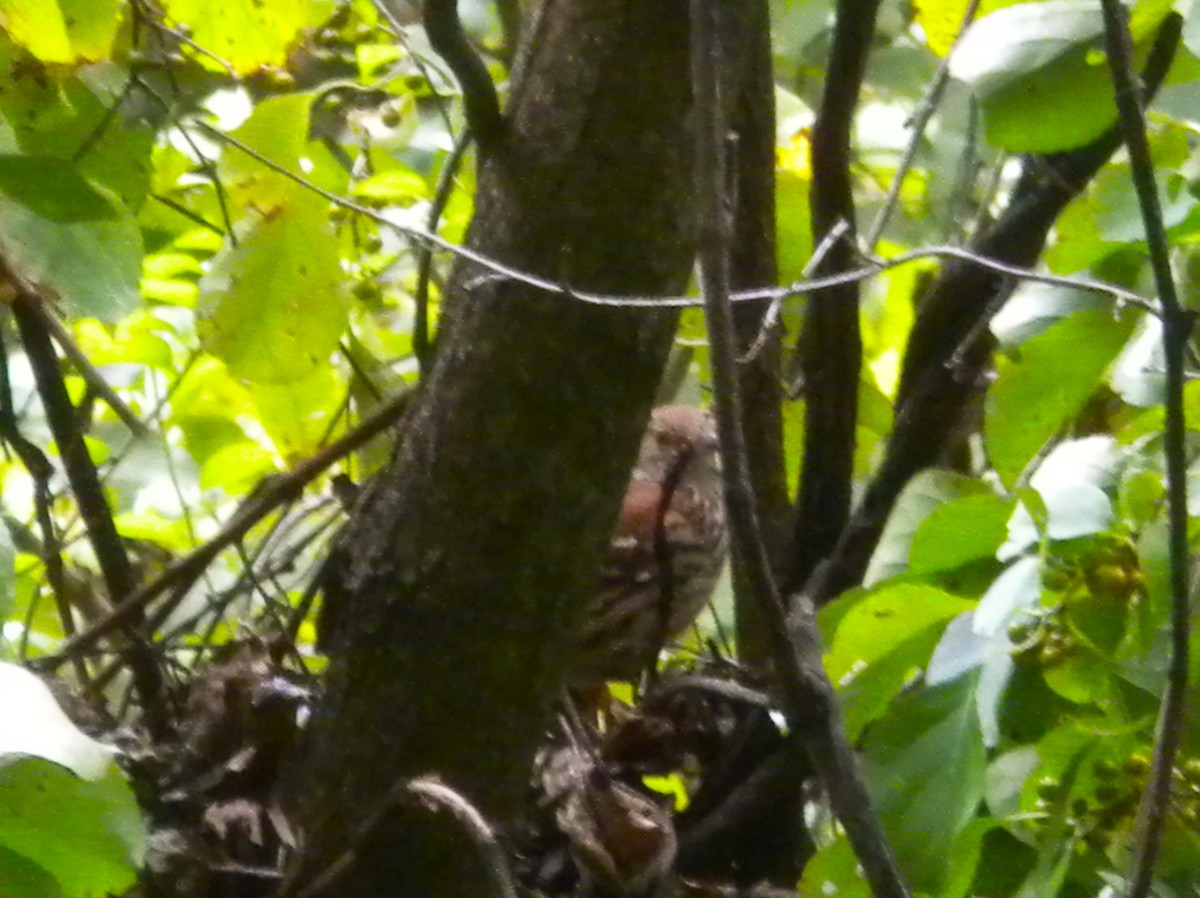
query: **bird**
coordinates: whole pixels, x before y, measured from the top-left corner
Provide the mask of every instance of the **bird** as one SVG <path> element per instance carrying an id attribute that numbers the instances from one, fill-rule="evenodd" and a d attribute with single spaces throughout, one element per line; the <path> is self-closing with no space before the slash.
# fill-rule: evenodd
<path id="1" fill-rule="evenodd" d="M 655 661 L 663 645 L 690 627 L 708 602 L 724 564 L 728 542 L 718 439 L 714 419 L 705 409 L 677 404 L 656 407 L 652 412 L 604 559 L 595 591 L 587 602 L 568 666 L 571 687 L 593 687 L 610 680 L 636 681 Z"/>

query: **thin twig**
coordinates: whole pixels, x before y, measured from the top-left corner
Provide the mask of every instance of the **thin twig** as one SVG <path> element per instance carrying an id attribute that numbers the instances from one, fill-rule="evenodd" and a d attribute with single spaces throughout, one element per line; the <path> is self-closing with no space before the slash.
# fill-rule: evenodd
<path id="1" fill-rule="evenodd" d="M 51 511 L 53 497 L 50 487 L 50 481 L 54 474 L 54 468 L 43 452 L 21 433 L 13 404 L 6 342 L 0 333 L 0 438 L 17 454 L 34 484 L 35 516 L 42 534 L 37 554 L 43 565 L 55 600 L 63 633 L 68 637 L 75 634 L 75 625 L 61 551 L 61 544 Z M 75 675 L 85 692 L 91 693 L 90 677 L 85 662 L 80 658 L 72 664 Z M 22 659 L 29 631 L 27 626 L 22 633 Z"/>
<path id="2" fill-rule="evenodd" d="M 113 411 L 126 427 L 137 437 L 144 437 L 150 432 L 146 426 L 107 382 L 83 352 L 58 316 L 44 303 L 33 303 L 29 308 L 48 332 L 82 378 Z"/>
<path id="3" fill-rule="evenodd" d="M 1180 306 L 1171 270 L 1168 241 L 1162 218 L 1147 135 L 1142 91 L 1134 73 L 1127 12 L 1117 0 L 1101 0 L 1105 25 L 1107 56 L 1115 87 L 1115 99 L 1146 236 L 1149 258 L 1162 310 L 1162 335 L 1165 364 L 1165 423 L 1164 450 L 1166 461 L 1171 593 L 1171 654 L 1151 769 L 1139 809 L 1129 895 L 1133 898 L 1144 898 L 1149 894 L 1170 800 L 1170 786 L 1174 761 L 1182 739 L 1189 671 L 1189 638 L 1190 634 L 1186 430 L 1183 394 L 1185 353 L 1194 316 Z"/>
<path id="4" fill-rule="evenodd" d="M 157 193 L 150 193 L 150 197 L 175 212 L 187 218 L 194 223 L 224 238 L 227 234 L 222 228 L 210 222 L 202 216 L 194 212 L 172 199 Z"/>
<path id="5" fill-rule="evenodd" d="M 754 360 L 766 345 L 772 332 L 778 323 L 784 298 L 780 297 L 772 299 L 762 320 L 760 327 L 752 344 L 738 360 L 741 365 Z M 801 278 L 809 278 L 822 263 L 834 244 L 849 232 L 849 224 L 843 221 L 836 224 L 817 245 L 801 272 Z"/>
<path id="6" fill-rule="evenodd" d="M 211 540 L 172 564 L 155 580 L 141 587 L 115 605 L 107 615 L 67 642 L 54 654 L 38 661 L 52 670 L 76 653 L 85 652 L 115 628 L 140 615 L 148 604 L 169 589 L 181 593 L 202 574 L 221 551 L 241 538 L 266 515 L 281 505 L 298 497 L 306 485 L 331 465 L 385 430 L 403 416 L 411 399 L 411 392 L 405 392 L 394 399 L 339 440 L 297 464 L 289 473 L 270 476 L 244 501 L 231 518 Z"/>
<path id="7" fill-rule="evenodd" d="M 37 290 L 11 269 L 6 267 L 3 274 L 17 294 L 11 305 L 21 338 L 65 472 L 112 602 L 117 603 L 133 592 L 137 584 L 134 573 L 82 435 L 76 426 L 75 411 L 64 383 L 52 339 L 36 310 L 44 302 Z M 143 629 L 144 620 L 140 614 L 133 614 L 121 621 L 125 629 L 125 654 L 142 707 L 145 723 L 152 736 L 159 741 L 169 738 L 173 732 L 163 674 L 153 649 Z"/>
<path id="8" fill-rule="evenodd" d="M 412 237 L 474 263 L 491 272 L 475 282 L 482 284 L 493 278 L 510 280 L 548 293 L 603 307 L 650 308 L 688 308 L 701 306 L 703 301 L 694 296 L 646 296 L 591 293 L 514 268 L 467 247 L 454 243 L 426 230 L 396 222 L 373 210 L 338 195 L 287 169 L 234 138 L 201 121 L 194 124 L 220 142 L 230 145 L 274 171 L 338 206 L 403 235 Z M 1000 262 L 957 246 L 931 246 L 900 254 L 887 259 L 871 258 L 863 267 L 817 278 L 802 278 L 782 287 L 766 287 L 730 293 L 730 302 L 756 302 L 766 300 L 784 300 L 810 292 L 870 278 L 891 269 L 931 258 L 953 259 L 1028 281 L 1075 288 L 1097 294 L 1153 312 L 1156 306 L 1152 300 L 1136 292 L 1095 279 L 1054 275 Z"/>
<path id="9" fill-rule="evenodd" d="M 691 0 L 693 93 L 698 127 L 696 154 L 700 283 L 709 337 L 714 400 L 722 451 L 726 501 L 735 553 L 742 563 L 746 586 L 760 606 L 783 691 L 787 719 L 818 770 L 875 895 L 902 898 L 910 894 L 886 840 L 841 724 L 833 688 L 824 672 L 814 623 L 801 619 L 800 637 L 793 641 L 781 595 L 776 586 L 758 520 L 744 441 L 730 291 L 731 220 L 725 192 L 724 127 L 719 87 L 721 65 L 713 0 Z"/>
<path id="10" fill-rule="evenodd" d="M 976 14 L 980 0 L 969 0 L 953 43 L 940 64 L 934 78 L 913 115 L 911 125 L 912 133 L 904 154 L 890 184 L 889 189 L 882 206 L 865 238 L 864 244 L 869 252 L 874 252 L 881 235 L 897 205 L 903 181 L 912 165 L 924 136 L 924 132 L 935 111 L 949 81 L 950 62 L 955 48 Z"/>
<path id="11" fill-rule="evenodd" d="M 430 278 L 433 266 L 433 244 L 424 241 L 418 252 L 416 285 L 414 291 L 414 301 L 415 307 L 412 334 L 412 344 L 422 378 L 428 375 L 432 361 L 432 347 L 430 343 L 428 309 Z M 458 139 L 443 164 L 426 222 L 426 228 L 429 233 L 436 233 L 442 215 L 452 193 L 458 170 L 472 141 L 472 132 L 468 129 Z"/>

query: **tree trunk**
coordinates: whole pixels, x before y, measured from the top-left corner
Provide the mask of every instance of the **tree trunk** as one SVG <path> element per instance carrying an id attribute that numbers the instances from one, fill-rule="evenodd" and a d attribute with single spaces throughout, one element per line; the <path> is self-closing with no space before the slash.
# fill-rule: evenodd
<path id="1" fill-rule="evenodd" d="M 407 805 L 387 811 L 385 822 L 359 841 L 354 834 L 398 781 L 434 772 L 501 826 L 520 809 L 531 760 L 566 672 L 568 638 L 590 593 L 677 321 L 672 312 L 600 308 L 492 276 L 474 264 L 459 264 L 448 287 L 437 360 L 408 421 L 394 461 L 351 522 L 327 591 L 344 603 L 331 656 L 327 692 L 313 721 L 295 800 L 305 845 L 299 883 L 319 874 L 351 846 L 357 854 L 330 891 L 346 895 L 481 896 L 489 892 L 481 865 L 460 830 L 442 814 Z M 527 33 L 523 77 L 514 92 L 502 146 L 482 162 L 470 247 L 505 264 L 581 290 L 646 295 L 681 291 L 693 256 L 687 18 L 678 3 L 661 0 L 546 0 Z"/>

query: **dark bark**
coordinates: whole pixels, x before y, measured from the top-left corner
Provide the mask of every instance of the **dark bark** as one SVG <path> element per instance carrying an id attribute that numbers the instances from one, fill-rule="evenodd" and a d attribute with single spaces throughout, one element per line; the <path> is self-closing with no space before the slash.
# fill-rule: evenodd
<path id="1" fill-rule="evenodd" d="M 906 352 L 896 404 L 895 426 L 884 459 L 868 487 L 829 564 L 806 590 L 820 603 L 860 582 L 891 508 L 906 483 L 922 469 L 934 465 L 979 387 L 980 379 L 990 359 L 992 341 L 986 330 L 988 318 L 1012 288 L 1011 281 L 997 272 L 966 262 L 953 262 L 942 271 L 923 300 Z M 1073 152 L 1028 157 L 1009 204 L 991 227 L 973 239 L 967 248 L 976 255 L 1015 266 L 1028 267 L 1038 260 L 1052 225 L 1068 203 L 1081 192 L 1121 144 L 1120 133 L 1115 126 L 1091 144 Z M 1179 20 L 1169 16 L 1158 35 L 1143 74 L 1148 94 L 1153 94 L 1168 71 L 1179 37 Z"/>
<path id="2" fill-rule="evenodd" d="M 735 87 L 730 122 L 737 139 L 734 162 L 735 217 L 730 279 L 734 290 L 759 288 L 777 283 L 775 208 L 775 134 L 774 93 L 768 7 L 764 0 L 746 0 L 738 6 L 739 20 L 726 30 L 736 36 L 731 51 Z M 791 505 L 787 491 L 782 425 L 781 330 L 773 327 L 760 345 L 755 347 L 769 303 L 741 303 L 733 309 L 739 353 L 745 360 L 739 368 L 739 385 L 743 400 L 743 430 L 759 519 L 767 549 L 777 575 L 781 572 L 791 515 Z M 763 665 L 769 656 L 768 641 L 756 603 L 748 597 L 740 570 L 741 560 L 735 555 L 736 636 L 740 661 L 753 665 Z"/>
<path id="3" fill-rule="evenodd" d="M 816 848 L 804 824 L 802 784 L 812 773 L 811 765 L 796 741 L 782 734 L 764 710 L 756 709 L 742 716 L 723 753 L 706 775 L 698 793 L 678 819 L 679 839 L 678 867 L 681 875 L 700 880 L 730 881 L 747 887 L 766 880 L 781 888 L 793 887 Z"/>
<path id="4" fill-rule="evenodd" d="M 332 649 L 327 694 L 313 721 L 308 756 L 296 795 L 306 845 L 299 883 L 317 874 L 348 849 L 357 824 L 404 778 L 435 772 L 501 826 L 519 811 L 532 756 L 566 672 L 566 639 L 596 581 L 598 566 L 675 327 L 674 313 L 595 308 L 510 281 L 487 279 L 476 265 L 459 265 L 451 281 L 436 361 L 392 464 L 349 527 L 326 590 L 345 605 Z M 668 0 L 546 0 L 526 52 L 503 143 L 484 161 L 469 244 L 510 265 L 589 291 L 648 294 L 676 292 L 683 286 L 692 256 L 687 17 Z M 345 895 L 481 896 L 488 893 L 486 875 L 454 825 L 420 808 L 396 807 L 330 889 Z"/>
<path id="5" fill-rule="evenodd" d="M 722 769 L 705 778 L 704 787 L 680 822 L 680 873 L 694 878 L 729 878 L 746 885 L 765 880 L 784 888 L 793 886 L 813 848 L 803 820 L 803 784 L 812 771 L 801 751 L 787 742 L 761 714 L 743 719 L 730 739 L 733 745 Z M 777 284 L 775 200 L 775 135 L 774 92 L 768 6 L 764 0 L 747 0 L 738 6 L 739 22 L 729 24 L 733 84 L 730 122 L 737 139 L 734 163 L 735 207 L 730 280 L 735 291 Z M 782 419 L 782 329 L 761 333 L 769 303 L 742 303 L 733 310 L 740 364 L 738 373 L 746 453 L 762 537 L 777 578 L 781 577 L 792 512 L 787 490 Z M 763 668 L 770 662 L 770 637 L 738 552 L 733 557 L 738 658 L 742 663 Z"/>
<path id="6" fill-rule="evenodd" d="M 858 317 L 859 286 L 856 281 L 810 294 L 799 348 L 803 365 L 805 393 L 805 446 L 794 532 L 789 550 L 787 585 L 791 591 L 805 582 L 817 565 L 832 552 L 849 516 L 850 510 L 862 345 Z M 849 227 L 846 237 L 833 245 L 813 274 L 819 276 L 848 270 L 856 264 L 853 239 L 856 218 L 850 170 L 852 129 L 880 0 L 838 0 L 836 25 L 820 109 L 812 133 L 812 184 L 810 200 L 814 246 L 842 222 Z"/>

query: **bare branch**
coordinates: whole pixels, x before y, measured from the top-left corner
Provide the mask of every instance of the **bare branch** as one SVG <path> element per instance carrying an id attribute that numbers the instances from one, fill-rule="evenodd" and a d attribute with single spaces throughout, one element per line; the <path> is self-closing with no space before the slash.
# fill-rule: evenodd
<path id="1" fill-rule="evenodd" d="M 692 77 L 698 126 L 696 153 L 700 285 L 705 304 L 717 421 L 722 449 L 726 500 L 735 552 L 742 560 L 747 587 L 760 605 L 782 690 L 788 720 L 819 773 L 875 895 L 901 898 L 910 894 L 875 814 L 854 754 L 841 725 L 836 695 L 821 665 L 821 651 L 811 616 L 796 617 L 798 628 L 795 640 L 790 636 L 784 604 L 775 583 L 760 527 L 746 458 L 732 311 L 729 301 L 731 224 L 725 191 L 724 125 L 719 94 L 720 53 L 713 0 L 691 0 L 692 34 Z"/>
<path id="2" fill-rule="evenodd" d="M 141 615 L 148 604 L 171 588 L 179 595 L 198 578 L 222 550 L 240 539 L 267 514 L 298 496 L 305 486 L 332 464 L 384 431 L 402 417 L 411 399 L 411 393 L 406 392 L 394 399 L 339 440 L 301 462 L 291 472 L 266 478 L 214 537 L 188 555 L 172 563 L 158 578 L 134 591 L 113 607 L 110 613 L 64 644 L 55 654 L 39 659 L 38 663 L 52 669 L 78 653 L 85 652 L 115 628 Z"/>
<path id="3" fill-rule="evenodd" d="M 1127 13 L 1118 0 L 1101 0 L 1105 24 L 1107 56 L 1115 87 L 1115 98 L 1145 232 L 1149 256 L 1162 311 L 1162 338 L 1165 363 L 1165 425 L 1164 450 L 1166 463 L 1171 595 L 1171 655 L 1161 708 L 1153 762 L 1140 806 L 1129 895 L 1133 898 L 1145 898 L 1150 892 L 1155 864 L 1160 850 L 1169 803 L 1173 764 L 1182 741 L 1189 670 L 1190 621 L 1186 427 L 1184 403 L 1185 357 L 1195 314 L 1181 307 L 1170 268 L 1169 246 L 1160 208 L 1143 107 L 1145 99 L 1132 64 L 1133 49 Z"/>
<path id="4" fill-rule="evenodd" d="M 805 432 L 821 438 L 805 440 L 798 502 L 788 558 L 787 584 L 802 585 L 815 565 L 833 550 L 850 512 L 862 345 L 859 325 L 857 280 L 810 293 L 797 352 L 805 377 Z M 820 241 L 841 223 L 854 233 L 856 216 L 850 171 L 852 129 L 880 0 L 838 0 L 835 27 L 820 108 L 811 134 L 812 182 L 810 198 L 813 238 Z M 853 266 L 854 251 L 852 239 L 832 243 L 817 274 L 844 272 Z"/>
<path id="5" fill-rule="evenodd" d="M 37 310 L 44 301 L 37 289 L 5 265 L 2 275 L 17 293 L 11 307 L 65 471 L 103 576 L 110 600 L 116 604 L 132 593 L 137 585 L 136 578 L 104 495 L 98 475 L 76 421 L 75 409 L 67 391 L 52 340 Z M 122 620 L 126 645 L 125 654 L 141 704 L 146 725 L 152 736 L 161 742 L 173 732 L 162 670 L 144 628 L 144 618 L 136 612 Z"/>
<path id="6" fill-rule="evenodd" d="M 458 15 L 457 0 L 424 0 L 424 24 L 431 44 L 453 72 L 462 90 L 464 107 L 469 128 L 482 152 L 489 153 L 495 150 L 504 133 L 504 124 L 495 87 L 484 63 L 467 38 Z"/>

